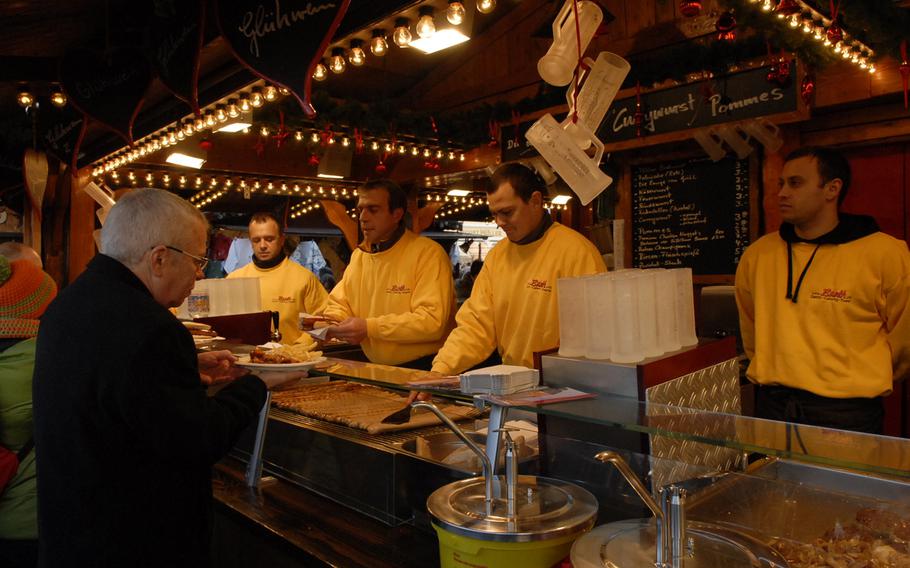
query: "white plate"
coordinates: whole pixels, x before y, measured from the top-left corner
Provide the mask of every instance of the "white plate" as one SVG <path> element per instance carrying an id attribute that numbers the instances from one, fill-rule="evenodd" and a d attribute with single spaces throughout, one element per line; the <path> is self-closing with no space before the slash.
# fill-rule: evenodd
<path id="1" fill-rule="evenodd" d="M 320 357 L 306 362 L 298 363 L 277 364 L 265 363 L 253 363 L 249 361 L 249 355 L 241 355 L 235 363 L 238 366 L 250 369 L 268 371 L 290 371 L 307 370 L 326 360 L 326 357 Z"/>

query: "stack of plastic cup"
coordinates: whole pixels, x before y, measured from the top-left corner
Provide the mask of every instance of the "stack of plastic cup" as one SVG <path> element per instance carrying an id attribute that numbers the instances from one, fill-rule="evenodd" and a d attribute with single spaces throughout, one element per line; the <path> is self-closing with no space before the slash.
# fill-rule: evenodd
<path id="1" fill-rule="evenodd" d="M 605 273 L 584 279 L 588 318 L 587 316 L 586 344 L 585 357 L 589 359 L 610 359 L 612 354 L 614 309 L 613 296 L 613 274 Z"/>
<path id="2" fill-rule="evenodd" d="M 681 346 L 685 346 L 694 345 L 698 343 L 696 332 L 694 305 L 692 272 L 690 268 L 678 268 L 670 271 L 675 275 L 677 291 L 677 321 L 679 340 Z"/>
<path id="3" fill-rule="evenodd" d="M 639 293 L 637 285 L 638 280 L 633 270 L 614 273 L 613 284 L 613 295 L 614 315 L 612 323 L 613 327 L 613 340 L 611 360 L 618 363 L 635 363 L 644 359 L 640 337 L 640 330 L 638 314 L 638 303 Z"/>
<path id="4" fill-rule="evenodd" d="M 557 282 L 557 294 L 559 310 L 559 330 L 560 342 L 559 355 L 567 357 L 580 357 L 586 354 L 587 309 L 585 291 L 585 280 L 581 278 L 560 278 Z"/>

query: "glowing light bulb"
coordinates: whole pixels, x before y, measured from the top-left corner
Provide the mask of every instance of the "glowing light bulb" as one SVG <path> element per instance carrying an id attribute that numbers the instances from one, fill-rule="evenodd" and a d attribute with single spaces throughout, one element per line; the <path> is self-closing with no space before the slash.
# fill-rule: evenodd
<path id="1" fill-rule="evenodd" d="M 407 19 L 401 18 L 396 21 L 396 26 L 392 35 L 393 42 L 400 47 L 407 47 L 410 43 L 412 39 L 412 35 L 409 29 L 409 23 Z"/>
<path id="2" fill-rule="evenodd" d="M 261 91 L 257 88 L 252 90 L 250 97 L 250 103 L 253 108 L 260 108 L 264 103 L 264 99 Z"/>
<path id="3" fill-rule="evenodd" d="M 344 55 L 344 50 L 340 48 L 334 48 L 332 51 L 332 55 L 329 61 L 329 67 L 332 72 L 336 74 L 340 74 L 344 72 L 346 68 L 346 63 Z"/>
<path id="4" fill-rule="evenodd" d="M 17 95 L 17 102 L 21 107 L 26 108 L 31 106 L 34 104 L 35 100 L 33 95 L 27 91 L 22 90 Z"/>
<path id="5" fill-rule="evenodd" d="M 313 79 L 320 81 L 324 81 L 328 75 L 328 71 L 324 63 L 321 60 L 316 66 L 313 73 Z"/>
<path id="6" fill-rule="evenodd" d="M 275 86 L 271 85 L 267 85 L 263 91 L 263 96 L 265 100 L 270 102 L 276 100 L 278 97 L 278 90 Z"/>
<path id="7" fill-rule="evenodd" d="M 480 13 L 484 14 L 488 14 L 492 12 L 496 7 L 496 0 L 479 0 L 477 3 L 477 9 Z"/>
<path id="8" fill-rule="evenodd" d="M 446 18 L 449 23 L 453 25 L 460 25 L 464 20 L 466 13 L 463 3 L 457 0 L 450 0 L 446 12 Z"/>
<path id="9" fill-rule="evenodd" d="M 246 96 L 244 96 L 239 99 L 238 105 L 241 112 L 246 112 L 250 111 L 252 107 L 249 100 Z"/>
<path id="10" fill-rule="evenodd" d="M 374 29 L 372 33 L 372 38 L 370 42 L 370 49 L 372 54 L 378 57 L 384 56 L 388 50 L 388 44 L 385 35 L 385 31 L 381 29 Z"/>
<path id="11" fill-rule="evenodd" d="M 66 96 L 63 92 L 59 90 L 55 90 L 50 96 L 50 100 L 53 105 L 59 108 L 65 106 L 67 102 Z"/>
<path id="12" fill-rule="evenodd" d="M 362 42 L 359 40 L 352 40 L 350 44 L 350 49 L 348 61 L 354 66 L 362 66 L 365 62 L 365 54 L 362 48 Z"/>
<path id="13" fill-rule="evenodd" d="M 228 102 L 227 113 L 230 118 L 237 118 L 240 114 L 240 110 L 237 103 L 237 99 L 230 99 Z"/>
<path id="14" fill-rule="evenodd" d="M 416 24 L 415 29 L 419 37 L 424 38 L 428 38 L 434 35 L 436 31 L 432 8 L 424 5 L 420 10 L 420 16 Z"/>

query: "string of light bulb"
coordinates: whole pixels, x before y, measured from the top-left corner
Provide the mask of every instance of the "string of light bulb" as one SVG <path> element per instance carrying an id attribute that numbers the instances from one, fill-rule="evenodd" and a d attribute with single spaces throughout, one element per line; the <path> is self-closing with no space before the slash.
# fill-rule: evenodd
<path id="1" fill-rule="evenodd" d="M 807 4 L 802 0 L 749 0 L 750 4 L 756 5 L 761 11 L 774 14 L 792 28 L 800 30 L 807 36 L 817 41 L 845 60 L 852 62 L 862 69 L 874 74 L 877 70 L 872 60 L 875 54 L 871 48 L 842 29 L 838 23 Z"/>
<path id="2" fill-rule="evenodd" d="M 414 32 L 411 32 L 411 20 L 406 17 L 397 17 L 394 21 L 390 37 L 387 28 L 381 27 L 372 28 L 369 32 L 370 38 L 367 43 L 371 54 L 376 57 L 383 57 L 389 53 L 389 40 L 399 48 L 410 47 L 415 38 L 414 34 L 420 39 L 429 39 L 436 34 L 435 8 L 429 4 L 418 7 L 418 16 L 414 24 Z M 357 38 L 348 41 L 347 46 L 339 45 L 331 48 L 315 67 L 312 77 L 317 81 L 323 81 L 329 78 L 330 73 L 341 74 L 346 70 L 348 64 L 357 67 L 362 66 L 366 60 L 365 44 L 363 39 Z M 460 0 L 448 0 L 444 13 L 447 22 L 453 26 L 458 26 L 464 22 L 466 15 L 465 3 Z M 490 14 L 496 9 L 497 0 L 476 0 L 476 10 L 482 14 Z"/>
<path id="3" fill-rule="evenodd" d="M 34 106 L 38 102 L 38 98 L 28 86 L 22 85 L 18 89 L 16 99 L 18 105 L 25 109 Z M 65 94 L 59 86 L 55 86 L 48 96 L 48 100 L 56 107 L 61 108 L 67 104 L 67 98 Z"/>

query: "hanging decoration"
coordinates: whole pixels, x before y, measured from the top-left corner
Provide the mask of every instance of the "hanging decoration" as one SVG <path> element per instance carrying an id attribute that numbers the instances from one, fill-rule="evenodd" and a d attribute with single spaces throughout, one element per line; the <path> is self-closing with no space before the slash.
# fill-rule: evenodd
<path id="1" fill-rule="evenodd" d="M 718 33 L 716 37 L 719 41 L 732 42 L 736 39 L 736 20 L 732 11 L 725 11 L 719 16 L 715 24 L 715 28 Z"/>
<path id="2" fill-rule="evenodd" d="M 800 86 L 800 96 L 805 105 L 810 106 L 814 99 L 816 81 L 814 71 L 810 69 L 805 74 Z"/>
<path id="3" fill-rule="evenodd" d="M 644 117 L 641 100 L 641 88 L 640 84 L 636 84 L 636 97 L 634 119 L 637 137 L 641 137 Z"/>
<path id="4" fill-rule="evenodd" d="M 282 145 L 287 138 L 290 134 L 290 132 L 287 128 L 285 124 L 285 117 L 283 111 L 279 111 L 280 121 L 276 134 L 272 136 L 276 143 L 276 148 L 279 152 Z"/>
<path id="5" fill-rule="evenodd" d="M 831 22 L 825 31 L 825 35 L 828 41 L 832 44 L 836 44 L 842 41 L 844 34 L 839 22 L 839 13 L 840 0 L 835 4 L 834 0 L 830 0 L 830 16 Z"/>
<path id="6" fill-rule="evenodd" d="M 499 134 L 500 127 L 498 122 L 494 118 L 490 118 L 488 122 L 487 126 L 489 137 L 489 141 L 487 144 L 490 148 L 498 146 Z"/>
<path id="7" fill-rule="evenodd" d="M 351 0 L 341 0 L 331 3 L 307 3 L 301 10 L 283 9 L 278 2 L 266 12 L 260 0 L 221 0 L 215 3 L 218 26 L 230 49 L 241 63 L 259 76 L 289 90 L 309 117 L 315 116 L 316 111 L 311 102 L 311 86 L 315 69 L 346 12 Z"/>
<path id="8" fill-rule="evenodd" d="M 801 13 L 801 6 L 794 0 L 779 0 L 775 10 L 778 15 L 782 17 L 789 17 Z"/>
<path id="9" fill-rule="evenodd" d="M 702 1 L 688 1 L 684 0 L 679 3 L 679 10 L 682 15 L 689 18 L 697 16 L 701 13 L 702 9 Z"/>

